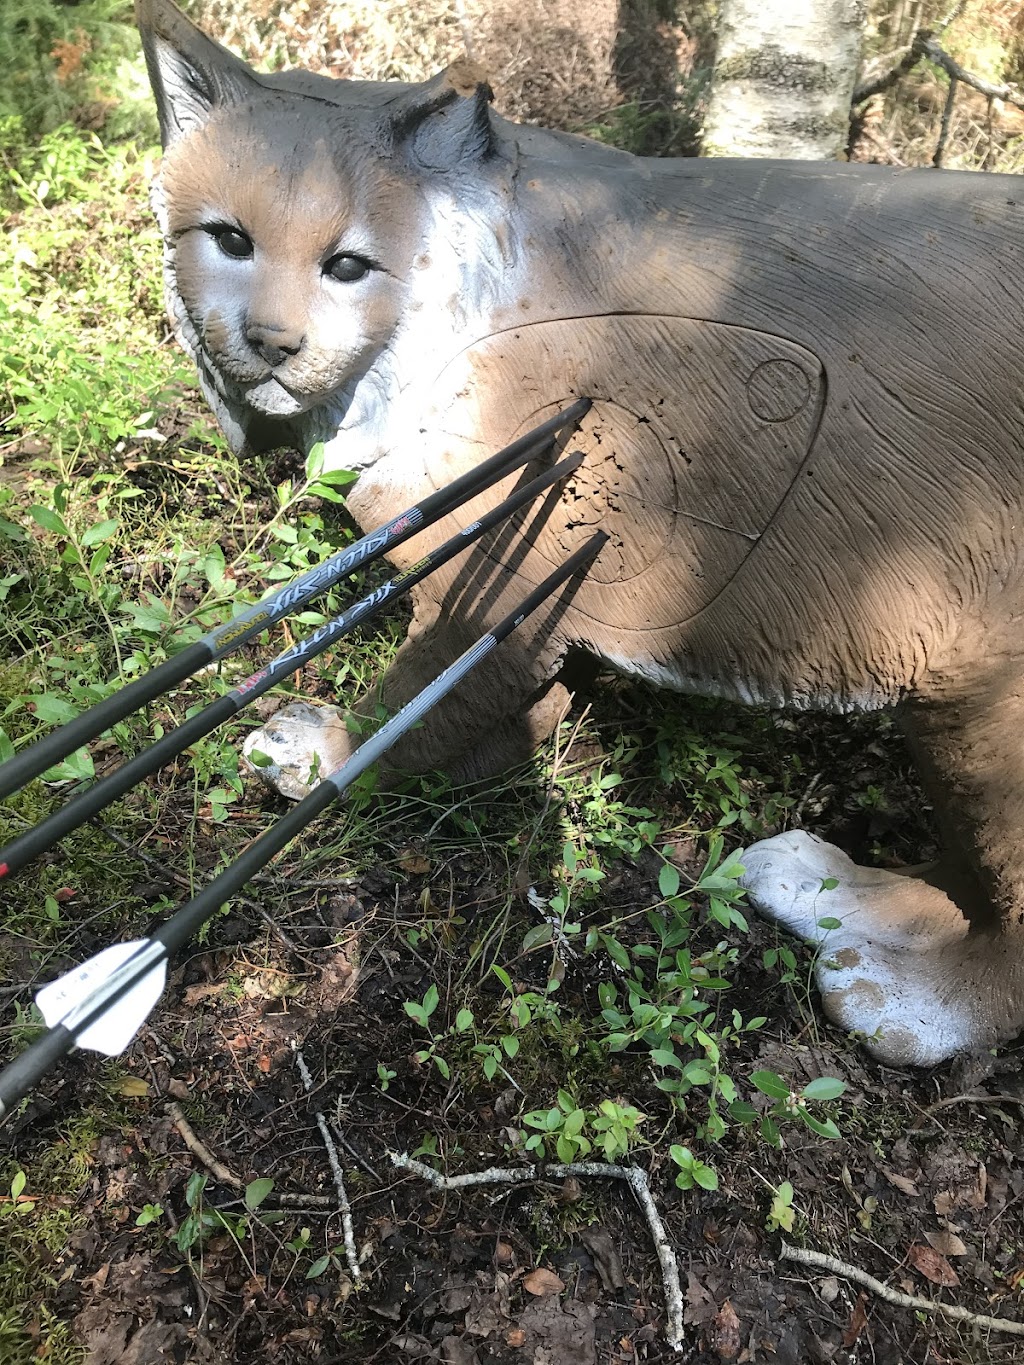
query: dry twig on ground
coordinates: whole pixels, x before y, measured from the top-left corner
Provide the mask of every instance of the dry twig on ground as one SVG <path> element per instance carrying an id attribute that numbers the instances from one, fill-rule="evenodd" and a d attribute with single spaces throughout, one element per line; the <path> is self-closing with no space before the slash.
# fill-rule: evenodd
<path id="1" fill-rule="evenodd" d="M 362 1279 L 358 1256 L 355 1245 L 351 1209 L 344 1183 L 343 1174 L 337 1150 L 324 1115 L 319 1111 L 313 1111 L 326 1149 L 338 1197 L 339 1207 L 342 1215 L 343 1235 L 346 1257 L 353 1282 L 358 1286 Z M 301 1051 L 295 1047 L 295 1060 L 305 1089 L 308 1094 L 313 1088 L 312 1078 Z"/>
<path id="2" fill-rule="evenodd" d="M 224 1165 L 216 1157 L 197 1136 L 188 1121 L 179 1103 L 173 1100 L 167 1107 L 168 1114 L 187 1146 L 199 1160 L 219 1182 L 236 1189 L 241 1189 L 243 1182 Z"/>
<path id="3" fill-rule="evenodd" d="M 819 1269 L 861 1285 L 886 1302 L 916 1311 L 934 1312 L 971 1325 L 1024 1337 L 1024 1323 L 973 1312 L 963 1307 L 904 1293 L 890 1288 L 863 1270 L 829 1255 L 791 1246 L 783 1241 L 780 1258 Z"/>
<path id="4" fill-rule="evenodd" d="M 600 1162 L 556 1163 L 510 1168 L 493 1167 L 480 1171 L 447 1176 L 408 1155 L 391 1152 L 389 1156 L 394 1166 L 416 1174 L 438 1189 L 449 1190 L 488 1184 L 516 1184 L 545 1179 L 565 1179 L 569 1177 L 593 1177 L 621 1179 L 629 1185 L 644 1211 L 661 1267 L 667 1314 L 666 1340 L 671 1351 L 681 1350 L 683 1343 L 683 1301 L 677 1260 L 650 1189 L 646 1172 L 642 1168 L 605 1164 Z"/>

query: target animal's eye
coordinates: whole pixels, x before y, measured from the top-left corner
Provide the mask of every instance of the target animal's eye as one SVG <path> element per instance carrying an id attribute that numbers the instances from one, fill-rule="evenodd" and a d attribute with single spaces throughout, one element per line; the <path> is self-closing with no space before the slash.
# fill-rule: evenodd
<path id="1" fill-rule="evenodd" d="M 338 254 L 330 259 L 324 267 L 324 273 L 339 282 L 345 283 L 358 281 L 368 274 L 372 267 L 369 262 L 358 256 L 347 254 Z"/>
<path id="2" fill-rule="evenodd" d="M 252 257 L 254 252 L 254 246 L 251 238 L 239 229 L 224 225 L 218 225 L 208 229 L 224 254 L 234 259 L 248 259 Z"/>

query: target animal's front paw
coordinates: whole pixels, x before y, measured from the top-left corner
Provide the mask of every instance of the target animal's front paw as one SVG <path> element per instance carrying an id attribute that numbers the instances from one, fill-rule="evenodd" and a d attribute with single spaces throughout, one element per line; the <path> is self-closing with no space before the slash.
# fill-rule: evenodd
<path id="1" fill-rule="evenodd" d="M 266 725 L 250 733 L 244 742 L 241 758 L 246 769 L 256 774 L 268 786 L 290 800 L 301 800 L 328 774 L 343 764 L 349 756 L 353 746 L 342 712 L 337 707 L 295 701 L 283 707 L 273 715 Z"/>
<path id="2" fill-rule="evenodd" d="M 803 831 L 792 831 L 753 845 L 740 855 L 746 871 L 743 881 L 755 909 L 821 949 L 814 967 L 825 1013 L 838 1025 L 862 1035 L 869 1052 L 887 1064 L 932 1066 L 963 1049 L 988 1047 L 1006 1033 L 1014 989 L 1006 963 L 1015 950 L 990 936 L 970 934 L 968 922 L 945 893 L 915 877 L 855 865 L 844 852 Z"/>

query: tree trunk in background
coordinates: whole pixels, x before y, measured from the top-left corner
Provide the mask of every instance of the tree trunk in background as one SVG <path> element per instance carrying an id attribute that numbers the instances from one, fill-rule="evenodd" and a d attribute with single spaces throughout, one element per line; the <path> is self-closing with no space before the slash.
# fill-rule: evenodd
<path id="1" fill-rule="evenodd" d="M 718 43 L 702 149 L 702 155 L 774 157 L 820 160 L 837 158 L 847 141 L 852 91 L 858 74 L 864 18 L 864 0 L 721 0 Z"/>

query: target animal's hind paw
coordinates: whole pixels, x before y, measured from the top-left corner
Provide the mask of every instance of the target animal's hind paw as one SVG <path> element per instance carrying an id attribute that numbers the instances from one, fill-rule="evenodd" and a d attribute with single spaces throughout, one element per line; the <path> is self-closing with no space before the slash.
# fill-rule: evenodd
<path id="1" fill-rule="evenodd" d="M 859 1034 L 874 1057 L 890 1065 L 933 1066 L 961 1050 L 987 1048 L 1021 1027 L 1019 987 L 1014 982 L 1014 963 L 1020 960 L 1007 941 L 1000 952 L 999 934 L 975 931 L 946 893 L 915 877 L 855 865 L 843 851 L 804 831 L 792 831 L 757 843 L 743 852 L 744 884 L 753 907 L 820 949 L 813 969 L 825 1012 L 839 1027 Z"/>

